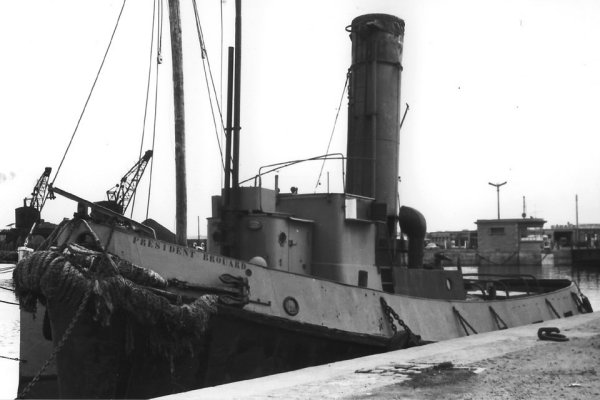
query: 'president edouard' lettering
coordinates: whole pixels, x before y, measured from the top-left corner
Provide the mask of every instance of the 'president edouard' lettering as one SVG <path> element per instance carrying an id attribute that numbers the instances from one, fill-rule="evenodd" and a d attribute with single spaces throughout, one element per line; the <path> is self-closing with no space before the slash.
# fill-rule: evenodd
<path id="1" fill-rule="evenodd" d="M 232 268 L 245 270 L 246 266 L 244 262 L 210 254 L 205 252 L 201 252 L 196 250 L 187 248 L 150 239 L 135 237 L 134 235 L 133 239 L 133 243 L 138 245 L 163 251 L 193 258 L 201 255 L 203 260 L 228 266 Z"/>

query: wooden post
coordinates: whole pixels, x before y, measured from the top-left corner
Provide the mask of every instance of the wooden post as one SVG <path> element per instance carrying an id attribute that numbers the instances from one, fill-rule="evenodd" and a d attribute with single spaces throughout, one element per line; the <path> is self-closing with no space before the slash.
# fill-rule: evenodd
<path id="1" fill-rule="evenodd" d="M 187 246 L 187 198 L 186 175 L 185 148 L 185 119 L 184 104 L 183 71 L 183 62 L 179 0 L 169 0 L 169 14 L 172 58 L 174 105 L 175 127 L 175 155 L 176 189 L 176 241 L 178 245 Z"/>

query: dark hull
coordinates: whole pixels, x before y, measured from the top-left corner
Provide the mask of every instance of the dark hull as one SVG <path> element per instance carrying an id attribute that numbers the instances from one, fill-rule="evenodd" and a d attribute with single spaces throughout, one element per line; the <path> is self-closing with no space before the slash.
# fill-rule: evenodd
<path id="1" fill-rule="evenodd" d="M 295 323 L 276 318 L 266 318 L 242 310 L 221 306 L 213 317 L 207 330 L 201 338 L 182 338 L 181 346 L 171 347 L 166 343 L 164 348 L 149 340 L 146 329 L 129 325 L 124 318 L 116 316 L 109 327 L 102 327 L 87 313 L 81 316 L 67 341 L 56 356 L 59 378 L 47 377 L 28 394 L 27 398 L 148 398 L 269 375 L 387 351 L 388 339 L 359 335 Z M 61 318 L 50 311 L 55 346 L 75 313 L 63 313 Z M 29 382 L 21 378 L 19 392 Z"/>
<path id="2" fill-rule="evenodd" d="M 387 351 L 388 339 L 365 336 L 336 331 L 321 327 L 310 326 L 281 319 L 265 317 L 235 309 L 222 309 L 217 317 L 209 339 L 208 366 L 202 386 L 211 386 L 293 370 Z"/>

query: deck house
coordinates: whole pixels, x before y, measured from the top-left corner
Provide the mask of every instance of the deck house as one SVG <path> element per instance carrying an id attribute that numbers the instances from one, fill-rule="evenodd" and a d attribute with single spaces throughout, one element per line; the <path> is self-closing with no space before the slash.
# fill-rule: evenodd
<path id="1" fill-rule="evenodd" d="M 477 220 L 477 224 L 479 265 L 502 265 L 525 266 L 537 266 L 541 265 L 543 238 L 543 226 L 546 221 L 540 218 L 518 218 L 516 219 L 499 219 Z"/>

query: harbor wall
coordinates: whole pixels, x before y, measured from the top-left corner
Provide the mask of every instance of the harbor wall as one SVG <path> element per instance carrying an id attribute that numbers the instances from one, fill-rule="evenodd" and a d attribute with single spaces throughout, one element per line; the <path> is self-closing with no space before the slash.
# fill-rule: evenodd
<path id="1" fill-rule="evenodd" d="M 423 263 L 427 265 L 435 265 L 435 253 L 441 253 L 451 260 L 441 260 L 441 266 L 455 266 L 459 264 L 463 266 L 473 266 L 478 265 L 478 258 L 477 251 L 473 249 L 464 249 L 460 248 L 450 249 L 441 249 L 437 248 L 433 249 L 425 249 Z"/>
<path id="2" fill-rule="evenodd" d="M 512 252 L 506 251 L 479 252 L 479 266 L 540 266 L 542 262 L 542 255 L 540 250 L 534 251 L 520 250 L 522 251 L 514 251 Z"/>
<path id="3" fill-rule="evenodd" d="M 483 252 L 473 249 L 465 249 L 461 248 L 449 249 L 425 249 L 424 260 L 425 265 L 435 266 L 435 254 L 440 253 L 451 260 L 441 260 L 441 267 L 460 265 L 465 266 L 527 266 L 539 266 L 542 262 L 542 255 L 541 251 L 532 251 L 526 249 L 519 251 L 491 251 Z M 569 263 L 570 261 L 570 253 L 569 255 Z"/>

